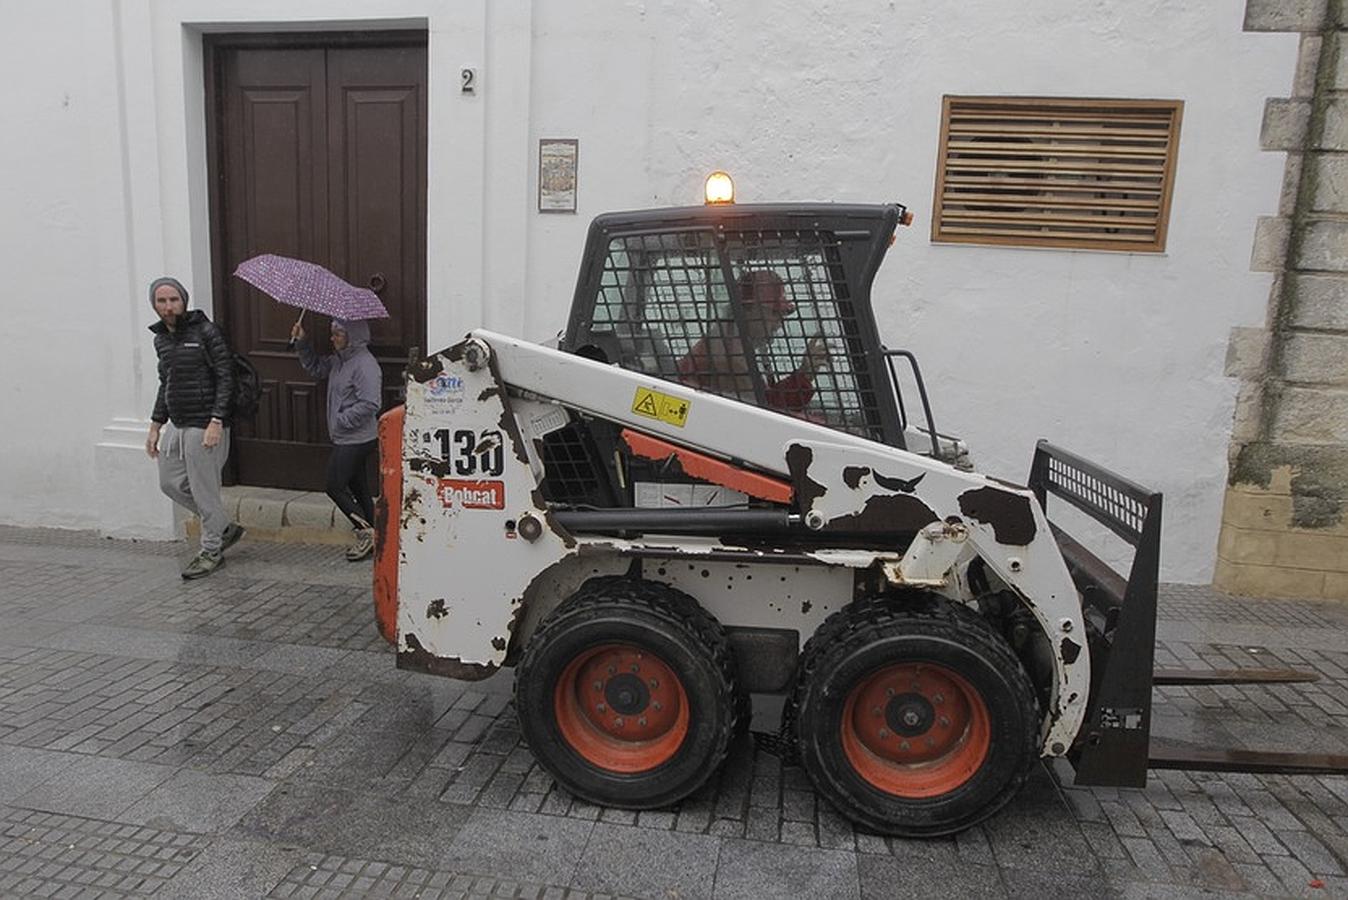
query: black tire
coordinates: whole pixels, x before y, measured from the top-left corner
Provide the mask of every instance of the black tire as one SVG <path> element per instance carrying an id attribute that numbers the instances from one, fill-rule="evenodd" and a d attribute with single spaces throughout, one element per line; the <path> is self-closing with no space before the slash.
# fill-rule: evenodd
<path id="1" fill-rule="evenodd" d="M 594 578 L 548 616 L 530 639 L 515 674 L 515 703 L 523 735 L 541 765 L 570 793 L 597 804 L 634 809 L 658 808 L 680 801 L 706 783 L 724 761 L 739 715 L 733 655 L 721 625 L 690 597 L 664 584 L 626 577 Z"/>
<path id="2" fill-rule="evenodd" d="M 911 837 L 927 837 L 959 832 L 993 815 L 1016 795 L 1038 757 L 1040 720 L 1038 700 L 1025 669 L 1001 636 L 981 616 L 958 604 L 922 594 L 898 598 L 861 600 L 831 616 L 810 639 L 803 652 L 796 690 L 787 713 L 800 761 L 819 792 L 847 818 L 876 832 Z"/>

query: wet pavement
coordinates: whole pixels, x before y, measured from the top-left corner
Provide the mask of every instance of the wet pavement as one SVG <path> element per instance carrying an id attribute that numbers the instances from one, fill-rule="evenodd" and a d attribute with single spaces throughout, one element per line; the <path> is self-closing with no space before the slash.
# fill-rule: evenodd
<path id="1" fill-rule="evenodd" d="M 915 842 L 860 833 L 816 796 L 802 772 L 746 737 L 709 787 L 674 809 L 639 813 L 597 808 L 560 792 L 523 746 L 510 702 L 511 672 L 472 685 L 397 671 L 369 616 L 368 564 L 348 565 L 337 548 L 243 541 L 219 573 L 189 584 L 177 576 L 187 545 L 112 541 L 81 533 L 0 528 L 0 896 L 85 897 L 773 897 L 1124 896 L 1128 897 L 1271 896 L 1348 897 L 1348 778 L 1156 772 L 1146 790 L 1072 788 L 1064 773 L 1041 767 L 1010 808 L 955 838 Z M 1348 752 L 1348 606 L 1224 597 L 1204 587 L 1163 586 L 1157 665 L 1192 668 L 1295 666 L 1321 673 L 1315 685 L 1158 688 L 1157 733 L 1231 746 Z M 773 726 L 770 709 L 754 729 Z"/>

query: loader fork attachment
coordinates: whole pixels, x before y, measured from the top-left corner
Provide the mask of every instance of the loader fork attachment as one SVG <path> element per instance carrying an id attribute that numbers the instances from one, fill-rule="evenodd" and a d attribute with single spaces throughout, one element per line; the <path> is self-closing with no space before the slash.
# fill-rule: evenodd
<path id="1" fill-rule="evenodd" d="M 1191 670 L 1187 669 L 1155 669 L 1153 673 L 1153 684 L 1159 686 L 1236 685 L 1307 683 L 1318 681 L 1320 676 L 1316 673 L 1292 669 L 1250 669 Z"/>
<path id="2" fill-rule="evenodd" d="M 1134 546 L 1134 561 L 1126 579 L 1056 526 L 1052 527 L 1074 582 L 1081 594 L 1093 659 L 1092 692 L 1086 724 L 1069 754 L 1078 785 L 1145 786 L 1148 769 L 1273 773 L 1295 775 L 1348 773 L 1348 755 L 1206 747 L 1150 737 L 1153 686 L 1291 684 L 1317 681 L 1317 673 L 1288 669 L 1199 670 L 1153 669 L 1159 564 L 1161 496 L 1045 441 L 1038 442 L 1028 484 L 1045 510 L 1049 494 L 1067 501 Z"/>
<path id="3" fill-rule="evenodd" d="M 1348 774 L 1348 755 L 1320 753 L 1202 747 L 1188 743 L 1155 738 L 1150 745 L 1148 766 L 1153 769 L 1175 769 L 1193 771 L 1237 772 L 1296 775 Z M 1153 683 L 1159 685 L 1235 685 L 1308 683 L 1320 680 L 1318 673 L 1289 669 L 1239 669 L 1235 670 L 1156 670 Z"/>
<path id="4" fill-rule="evenodd" d="M 1069 755 L 1076 770 L 1076 784 L 1144 787 L 1148 764 L 1159 565 L 1162 496 L 1041 439 L 1036 446 L 1028 485 L 1046 511 L 1049 494 L 1064 500 L 1102 524 L 1134 547 L 1134 560 L 1126 581 L 1088 550 L 1054 527 L 1068 570 L 1082 595 L 1093 663 L 1091 700 L 1087 721 Z"/>
<path id="5" fill-rule="evenodd" d="M 1149 767 L 1155 769 L 1176 769 L 1190 771 L 1235 772 L 1294 775 L 1328 775 L 1348 773 L 1348 755 L 1275 751 L 1253 751 L 1229 748 L 1219 749 L 1203 748 L 1184 743 L 1157 740 L 1151 744 Z"/>

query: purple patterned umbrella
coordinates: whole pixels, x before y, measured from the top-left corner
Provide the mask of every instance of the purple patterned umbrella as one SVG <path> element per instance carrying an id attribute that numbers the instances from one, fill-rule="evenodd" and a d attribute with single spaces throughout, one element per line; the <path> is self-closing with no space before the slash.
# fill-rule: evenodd
<path id="1" fill-rule="evenodd" d="M 335 318 L 350 320 L 387 318 L 389 314 L 374 292 L 366 288 L 355 287 L 321 266 L 306 261 L 269 254 L 264 254 L 246 260 L 237 267 L 233 274 L 280 302 Z"/>

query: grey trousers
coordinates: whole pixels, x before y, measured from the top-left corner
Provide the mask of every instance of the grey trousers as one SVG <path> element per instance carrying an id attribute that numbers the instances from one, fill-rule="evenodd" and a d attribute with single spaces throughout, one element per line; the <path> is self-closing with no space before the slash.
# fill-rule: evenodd
<path id="1" fill-rule="evenodd" d="M 224 428 L 221 441 L 213 448 L 202 447 L 202 441 L 205 429 L 192 427 L 179 429 L 169 422 L 162 431 L 158 461 L 159 479 L 162 492 L 177 504 L 198 515 L 201 521 L 200 545 L 203 551 L 218 552 L 221 548 L 223 531 L 230 521 L 221 500 L 221 473 L 229 452 L 230 429 Z"/>

